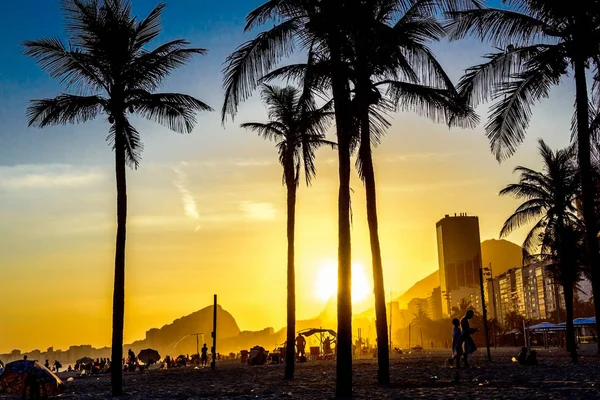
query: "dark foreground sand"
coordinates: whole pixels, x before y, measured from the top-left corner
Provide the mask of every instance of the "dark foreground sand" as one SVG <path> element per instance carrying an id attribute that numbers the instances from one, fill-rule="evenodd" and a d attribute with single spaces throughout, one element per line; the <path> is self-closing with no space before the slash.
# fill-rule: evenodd
<path id="1" fill-rule="evenodd" d="M 600 399 L 600 359 L 595 356 L 585 355 L 578 365 L 573 366 L 561 350 L 539 350 L 540 366 L 534 367 L 522 367 L 510 361 L 516 350 L 505 350 L 493 352 L 493 364 L 485 362 L 481 351 L 475 358 L 476 368 L 465 370 L 452 369 L 446 363 L 448 351 L 425 352 L 393 357 L 391 366 L 392 384 L 388 387 L 379 387 L 376 382 L 376 360 L 357 360 L 354 364 L 354 396 L 359 399 L 475 399 Z M 319 361 L 298 365 L 295 379 L 290 382 L 282 380 L 283 366 L 273 365 L 255 367 L 243 366 L 236 362 L 223 362 L 218 365 L 217 370 L 185 368 L 125 374 L 125 389 L 128 394 L 124 399 L 274 399 L 284 398 L 307 399 L 326 399 L 334 397 L 335 363 Z M 67 384 L 66 390 L 58 397 L 62 399 L 109 399 L 110 381 L 108 376 L 77 378 Z"/>

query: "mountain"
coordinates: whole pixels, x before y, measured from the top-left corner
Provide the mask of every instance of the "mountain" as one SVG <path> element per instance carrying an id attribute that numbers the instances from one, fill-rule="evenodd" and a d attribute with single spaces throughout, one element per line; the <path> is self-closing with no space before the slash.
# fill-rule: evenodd
<path id="1" fill-rule="evenodd" d="M 495 277 L 503 273 L 512 268 L 522 265 L 522 256 L 521 247 L 507 240 L 498 240 L 492 239 L 481 242 L 482 260 L 482 264 L 485 268 L 492 264 L 492 271 Z M 399 303 L 400 308 L 405 308 L 410 300 L 417 298 L 426 298 L 430 296 L 433 289 L 440 285 L 439 280 L 439 270 L 436 271 L 416 283 L 397 299 Z"/>
<path id="2" fill-rule="evenodd" d="M 415 298 L 426 298 L 430 296 L 432 292 L 433 288 L 440 286 L 439 279 L 439 274 L 438 269 L 423 279 L 417 282 L 396 300 L 399 304 L 400 308 L 406 308 L 408 303 Z"/>
<path id="3" fill-rule="evenodd" d="M 178 355 L 179 354 L 191 354 L 196 352 L 196 337 L 190 335 L 196 333 L 204 333 L 204 340 L 210 348 L 214 306 L 211 305 L 193 313 L 175 320 L 172 323 L 165 325 L 161 328 L 154 328 L 147 331 L 145 340 L 135 342 L 131 345 L 134 349 L 149 348 L 157 349 L 162 354 Z M 240 336 L 240 330 L 233 316 L 219 305 L 217 307 L 217 339 L 223 339 L 234 338 Z M 198 340 L 202 340 L 201 334 Z M 202 341 L 198 344 L 202 346 Z"/>
<path id="4" fill-rule="evenodd" d="M 503 273 L 512 268 L 522 266 L 522 248 L 516 244 L 506 240 L 495 240 L 493 239 L 484 241 L 481 245 L 482 255 L 482 263 L 484 267 L 488 267 L 491 263 L 492 267 L 492 271 L 495 277 Z"/>

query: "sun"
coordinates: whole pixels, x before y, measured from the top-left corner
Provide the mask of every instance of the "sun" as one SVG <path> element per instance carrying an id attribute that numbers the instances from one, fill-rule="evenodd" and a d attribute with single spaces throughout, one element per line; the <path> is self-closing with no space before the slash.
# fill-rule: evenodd
<path id="1" fill-rule="evenodd" d="M 331 261 L 323 262 L 318 271 L 315 286 L 315 295 L 321 300 L 326 301 L 337 294 L 337 263 Z M 357 303 L 366 299 L 372 291 L 370 282 L 364 267 L 361 263 L 352 263 L 352 302 Z"/>

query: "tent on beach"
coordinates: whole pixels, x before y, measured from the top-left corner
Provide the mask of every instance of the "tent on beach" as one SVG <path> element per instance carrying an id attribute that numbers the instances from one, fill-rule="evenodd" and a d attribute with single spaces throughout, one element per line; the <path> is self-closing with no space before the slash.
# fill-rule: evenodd
<path id="1" fill-rule="evenodd" d="M 35 383 L 44 394 L 51 395 L 57 394 L 63 386 L 61 379 L 44 366 L 35 361 L 24 360 L 20 360 L 6 364 L 5 368 L 0 377 L 0 392 L 4 392 L 10 394 L 21 394 L 26 390 L 26 386 Z"/>

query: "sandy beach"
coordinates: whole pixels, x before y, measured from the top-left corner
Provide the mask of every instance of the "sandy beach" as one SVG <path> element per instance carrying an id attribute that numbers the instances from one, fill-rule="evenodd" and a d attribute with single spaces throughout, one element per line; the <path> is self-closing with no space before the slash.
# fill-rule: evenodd
<path id="1" fill-rule="evenodd" d="M 475 367 L 467 370 L 450 368 L 446 362 L 448 356 L 447 351 L 424 351 L 418 354 L 395 355 L 391 365 L 392 384 L 388 387 L 380 387 L 376 382 L 376 359 L 356 360 L 354 364 L 354 396 L 358 399 L 413 399 L 417 398 L 438 399 L 600 399 L 600 358 L 584 354 L 577 365 L 571 365 L 565 353 L 557 349 L 539 350 L 540 365 L 531 367 L 520 366 L 510 361 L 517 349 L 499 349 L 493 352 L 493 363 L 489 364 L 484 358 L 484 352 L 479 351 L 474 358 Z M 219 362 L 216 372 L 209 369 L 179 368 L 125 374 L 124 386 L 129 399 L 274 399 L 285 398 L 308 399 L 326 399 L 334 397 L 335 363 L 328 361 L 317 361 L 298 365 L 295 380 L 287 382 L 282 379 L 283 369 L 282 365 L 270 365 L 254 367 L 240 365 L 238 361 Z M 110 376 L 94 377 L 78 378 L 66 383 L 66 387 L 59 399 L 110 399 Z"/>

